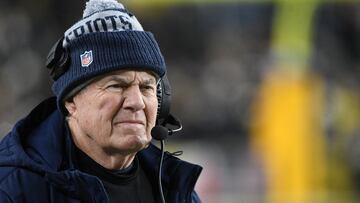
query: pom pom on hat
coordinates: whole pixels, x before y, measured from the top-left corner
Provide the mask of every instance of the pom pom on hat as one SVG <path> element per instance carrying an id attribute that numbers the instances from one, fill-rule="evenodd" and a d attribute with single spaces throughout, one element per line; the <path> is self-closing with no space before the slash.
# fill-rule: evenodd
<path id="1" fill-rule="evenodd" d="M 102 11 L 108 9 L 125 9 L 125 8 L 122 4 L 117 1 L 113 0 L 92 0 L 88 2 L 86 2 L 86 7 L 84 11 L 83 12 L 83 18 L 84 18 L 93 14 L 97 12 Z"/>
<path id="2" fill-rule="evenodd" d="M 64 98 L 68 98 L 75 95 L 81 88 L 80 87 L 88 85 L 90 81 L 96 77 L 113 71 L 125 69 L 152 71 L 160 77 L 165 76 L 166 68 L 165 62 L 157 43 L 152 33 L 144 30 L 135 16 L 128 12 L 122 4 L 114 0 L 91 0 L 86 3 L 86 7 L 83 13 L 84 17 L 68 29 L 64 34 L 63 47 L 69 54 L 70 60 L 68 70 L 54 82 L 52 89 L 56 96 L 59 109 L 66 114 L 64 106 Z"/>

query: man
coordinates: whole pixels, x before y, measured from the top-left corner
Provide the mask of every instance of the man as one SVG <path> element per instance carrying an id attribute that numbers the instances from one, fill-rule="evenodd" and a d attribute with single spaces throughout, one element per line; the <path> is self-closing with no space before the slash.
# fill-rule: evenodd
<path id="1" fill-rule="evenodd" d="M 162 202 L 164 198 L 166 202 L 200 202 L 194 187 L 202 167 L 185 162 L 166 153 L 162 166 L 161 181 L 158 181 L 160 150 L 150 143 L 152 130 L 155 125 L 164 125 L 169 114 L 163 112 L 167 102 L 160 93 L 166 86 L 164 78 L 166 73 L 164 59 L 152 34 L 145 31 L 135 17 L 126 10 L 123 5 L 113 0 L 89 0 L 82 19 L 65 32 L 64 36 L 54 47 L 49 55 L 47 64 L 54 80 L 53 89 L 56 96 L 43 101 L 25 118 L 18 122 L 13 129 L 0 143 L 0 202 Z M 163 186 L 161 191 L 159 184 Z"/>

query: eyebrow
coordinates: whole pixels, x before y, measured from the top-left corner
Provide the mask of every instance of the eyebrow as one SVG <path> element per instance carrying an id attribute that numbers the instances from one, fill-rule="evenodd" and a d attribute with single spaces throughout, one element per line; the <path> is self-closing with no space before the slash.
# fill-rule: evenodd
<path id="1" fill-rule="evenodd" d="M 112 81 L 118 82 L 118 83 L 122 84 L 127 85 L 132 83 L 132 80 L 129 80 L 125 78 L 116 76 L 111 76 L 104 82 L 106 83 Z M 153 78 L 150 78 L 146 79 L 142 81 L 140 81 L 140 84 L 143 85 L 148 85 L 157 84 L 156 80 Z"/>
<path id="2" fill-rule="evenodd" d="M 150 79 L 147 79 L 144 81 L 143 82 L 144 85 L 148 85 L 157 84 L 156 80 L 152 78 L 148 78 Z"/>

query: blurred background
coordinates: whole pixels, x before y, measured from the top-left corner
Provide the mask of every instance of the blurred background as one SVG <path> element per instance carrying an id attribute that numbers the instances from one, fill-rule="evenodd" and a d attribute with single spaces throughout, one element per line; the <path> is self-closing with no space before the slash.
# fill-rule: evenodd
<path id="1" fill-rule="evenodd" d="M 172 110 L 182 121 L 185 130 L 167 140 L 167 151 L 184 150 L 183 159 L 200 164 L 204 169 L 196 188 L 204 203 L 267 202 L 359 202 L 360 180 L 360 1 L 356 0 L 142 0 L 122 0 L 128 9 L 135 14 L 145 29 L 153 32 L 159 43 L 168 66 L 168 74 L 173 90 Z M 85 0 L 76 1 L 68 0 L 57 1 L 43 0 L 0 0 L 0 136 L 4 136 L 20 118 L 26 115 L 42 100 L 52 95 L 50 87 L 52 82 L 44 65 L 48 51 L 65 30 L 81 18 Z"/>

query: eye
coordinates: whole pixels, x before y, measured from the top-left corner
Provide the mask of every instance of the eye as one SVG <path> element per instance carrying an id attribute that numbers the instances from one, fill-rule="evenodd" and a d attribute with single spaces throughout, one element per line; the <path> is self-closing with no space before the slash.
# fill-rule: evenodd
<path id="1" fill-rule="evenodd" d="M 148 85 L 147 85 L 142 88 L 149 90 L 153 90 L 154 88 L 154 86 Z"/>
<path id="2" fill-rule="evenodd" d="M 106 89 L 114 91 L 118 91 L 122 89 L 124 86 L 118 83 L 112 83 L 108 85 L 107 84 Z"/>
<path id="3" fill-rule="evenodd" d="M 156 88 L 154 85 L 141 85 L 140 87 L 142 91 L 148 92 L 151 93 L 155 92 Z"/>
<path id="4" fill-rule="evenodd" d="M 106 88 L 120 88 L 122 87 L 118 84 L 113 84 L 111 85 L 110 85 Z"/>

